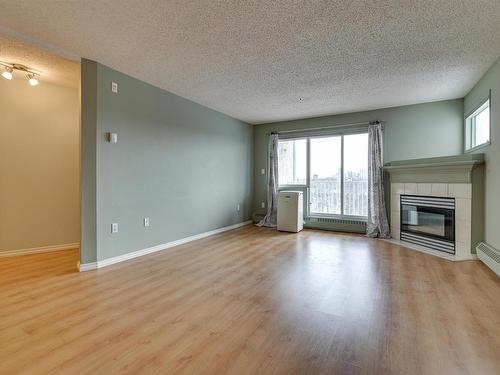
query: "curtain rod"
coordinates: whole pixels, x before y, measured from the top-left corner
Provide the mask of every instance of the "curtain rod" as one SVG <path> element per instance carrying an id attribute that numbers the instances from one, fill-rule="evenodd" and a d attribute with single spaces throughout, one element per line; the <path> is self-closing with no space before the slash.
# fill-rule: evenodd
<path id="1" fill-rule="evenodd" d="M 355 123 L 343 124 L 320 127 L 310 128 L 297 129 L 289 130 L 277 131 L 273 131 L 266 133 L 267 135 L 274 134 L 282 134 L 298 132 L 300 132 L 322 130 L 337 128 L 350 127 L 355 126 L 366 125 L 370 125 L 381 124 L 382 122 L 378 120 L 373 121 Z"/>

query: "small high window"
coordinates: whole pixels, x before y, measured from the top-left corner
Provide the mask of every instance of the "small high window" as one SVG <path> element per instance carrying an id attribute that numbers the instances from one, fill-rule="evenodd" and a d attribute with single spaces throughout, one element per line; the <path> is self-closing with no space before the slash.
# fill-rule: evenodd
<path id="1" fill-rule="evenodd" d="M 469 151 L 490 143 L 490 100 L 488 99 L 465 119 L 465 150 Z"/>

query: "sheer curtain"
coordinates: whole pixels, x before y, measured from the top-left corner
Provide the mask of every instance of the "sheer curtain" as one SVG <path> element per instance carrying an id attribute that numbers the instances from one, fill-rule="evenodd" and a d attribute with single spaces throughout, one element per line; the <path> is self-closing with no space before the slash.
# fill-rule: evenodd
<path id="1" fill-rule="evenodd" d="M 383 151 L 382 126 L 379 122 L 374 122 L 369 125 L 368 132 L 369 136 L 368 163 L 368 207 L 367 230 L 367 236 L 371 237 L 390 238 L 390 231 L 387 218 L 384 189 Z"/>
<path id="2" fill-rule="evenodd" d="M 278 188 L 278 134 L 272 134 L 269 136 L 268 151 L 269 158 L 268 167 L 267 190 L 267 215 L 257 224 L 258 226 L 275 227 L 277 226 L 277 210 Z"/>

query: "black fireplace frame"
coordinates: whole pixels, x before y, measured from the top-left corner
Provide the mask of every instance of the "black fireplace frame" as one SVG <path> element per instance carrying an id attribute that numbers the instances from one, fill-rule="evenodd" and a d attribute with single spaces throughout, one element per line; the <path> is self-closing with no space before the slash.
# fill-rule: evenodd
<path id="1" fill-rule="evenodd" d="M 425 239 L 421 239 L 410 240 L 406 237 L 405 241 L 413 242 L 420 245 L 425 246 L 449 253 L 455 254 L 456 233 L 455 200 L 456 199 L 448 197 L 427 196 L 421 195 L 402 194 L 400 197 L 400 237 L 404 236 L 404 233 L 429 239 L 429 243 L 425 243 Z M 417 207 L 417 211 L 438 214 L 444 214 L 445 218 L 445 235 L 443 236 L 425 232 L 412 230 L 403 224 L 403 206 L 411 206 L 409 205 Z M 453 202 L 453 208 L 439 207 L 439 203 L 436 203 L 436 207 L 431 206 L 405 203 L 402 202 L 404 198 L 413 199 L 417 200 L 421 199 L 438 200 Z M 434 243 L 438 243 L 438 241 L 447 243 L 452 246 L 452 249 L 446 250 L 441 248 L 440 244 L 434 245 Z"/>

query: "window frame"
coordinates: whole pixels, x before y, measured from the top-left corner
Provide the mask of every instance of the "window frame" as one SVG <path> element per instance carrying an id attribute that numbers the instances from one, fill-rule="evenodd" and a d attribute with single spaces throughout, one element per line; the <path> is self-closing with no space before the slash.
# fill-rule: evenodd
<path id="1" fill-rule="evenodd" d="M 464 153 L 470 153 L 478 150 L 488 146 L 491 144 L 491 93 L 486 98 L 482 99 L 475 107 L 464 116 Z M 472 147 L 468 147 L 469 143 L 470 145 L 475 134 L 475 127 L 476 125 L 475 120 L 478 115 L 485 110 L 489 110 L 488 137 L 488 141 L 482 143 L 478 145 Z M 481 109 L 487 105 L 487 109 Z M 470 122 L 470 128 L 468 129 L 469 120 Z"/>
<path id="2" fill-rule="evenodd" d="M 344 136 L 358 134 L 368 134 L 368 128 L 361 129 L 356 129 L 340 131 L 316 133 L 310 135 L 288 136 L 278 139 L 278 142 L 291 140 L 306 139 L 306 184 L 290 184 L 282 185 L 278 184 L 278 191 L 285 190 L 293 188 L 305 191 L 306 198 L 304 202 L 305 206 L 305 217 L 318 218 L 327 218 L 344 220 L 363 221 L 367 221 L 368 216 L 349 215 L 344 213 Z M 341 170 L 340 172 L 341 180 L 340 184 L 341 188 L 341 214 L 317 213 L 311 212 L 311 208 L 312 202 L 310 201 L 311 197 L 310 191 L 311 181 L 311 168 L 310 164 L 311 160 L 311 149 L 310 140 L 314 138 L 326 138 L 329 137 L 341 137 Z"/>

